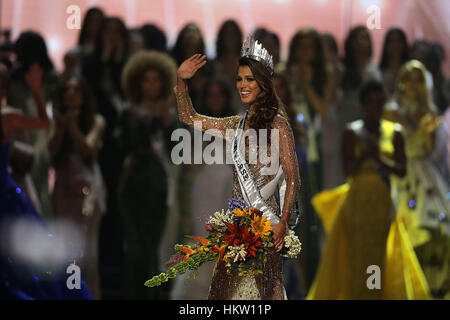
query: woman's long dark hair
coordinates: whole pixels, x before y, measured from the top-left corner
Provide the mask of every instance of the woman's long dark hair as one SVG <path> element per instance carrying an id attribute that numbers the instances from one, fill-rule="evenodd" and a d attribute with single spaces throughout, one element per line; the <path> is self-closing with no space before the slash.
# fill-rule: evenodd
<path id="1" fill-rule="evenodd" d="M 28 71 L 30 65 L 37 62 L 46 70 L 53 69 L 53 64 L 48 54 L 47 47 L 45 42 L 43 38 L 39 33 L 32 31 L 23 31 L 14 45 L 14 47 L 17 57 L 17 59 L 20 63 L 21 67 L 24 72 Z"/>
<path id="2" fill-rule="evenodd" d="M 357 72 L 354 50 L 352 46 L 359 32 L 366 31 L 369 36 L 369 46 L 367 54 L 370 59 L 373 53 L 372 41 L 368 29 L 364 26 L 358 26 L 351 29 L 345 41 L 344 50 L 345 48 L 345 55 L 343 61 L 346 69 L 345 76 L 343 81 L 343 85 L 344 89 L 348 89 L 356 87 L 361 83 L 362 79 L 361 75 Z"/>
<path id="3" fill-rule="evenodd" d="M 82 92 L 83 98 L 83 102 L 81 106 L 80 113 L 78 120 L 78 126 L 81 131 L 85 134 L 89 132 L 93 125 L 95 110 L 96 112 L 94 101 L 92 97 L 92 94 L 87 84 L 84 79 L 78 76 L 73 76 L 68 79 L 62 82 L 61 86 L 58 92 L 58 104 L 57 106 L 60 113 L 65 114 L 67 108 L 64 103 L 63 97 L 69 81 L 75 80 L 79 85 Z"/>
<path id="4" fill-rule="evenodd" d="M 239 26 L 235 20 L 228 20 L 224 22 L 219 30 L 216 43 L 216 47 L 217 53 L 216 58 L 219 59 L 223 56 L 227 49 L 228 50 L 234 50 L 237 55 L 241 54 L 240 53 L 242 40 L 243 38 L 242 32 Z M 228 33 L 227 28 L 231 28 L 237 35 L 240 41 L 236 43 L 236 47 L 234 48 L 226 48 L 224 44 L 224 40 L 225 34 L 227 31 Z"/>
<path id="5" fill-rule="evenodd" d="M 144 45 L 147 50 L 154 50 L 163 52 L 167 52 L 167 38 L 164 32 L 157 26 L 153 24 L 146 24 L 139 29 L 144 39 Z"/>
<path id="6" fill-rule="evenodd" d="M 204 42 L 203 37 L 199 28 L 195 23 L 190 23 L 183 27 L 183 28 L 178 35 L 176 42 L 171 52 L 173 57 L 176 61 L 179 66 L 186 58 L 183 53 L 183 44 L 182 46 L 183 39 L 186 33 L 189 29 L 190 28 L 195 28 L 198 33 L 199 31 L 200 37 L 200 42 L 199 46 L 196 51 L 196 53 L 205 54 L 205 46 Z"/>
<path id="7" fill-rule="evenodd" d="M 326 61 L 324 48 L 323 41 L 320 34 L 315 30 L 310 28 L 306 28 L 298 31 L 291 40 L 289 48 L 288 67 L 291 67 L 297 63 L 296 58 L 296 54 L 297 48 L 302 40 L 307 37 L 311 37 L 314 39 L 315 47 L 315 59 L 311 62 L 311 66 L 313 69 L 312 86 L 314 90 L 318 95 L 323 96 L 325 84 L 327 80 L 326 67 Z"/>
<path id="8" fill-rule="evenodd" d="M 284 110 L 286 113 L 286 117 L 290 124 L 292 131 L 294 135 L 295 139 L 299 139 L 305 142 L 307 138 L 303 129 L 299 124 L 297 120 L 297 114 L 293 107 L 293 103 L 294 99 L 289 81 L 286 75 L 279 73 L 274 75 L 274 78 L 279 80 L 282 84 L 282 85 L 288 93 L 284 102 L 281 97 L 283 104 Z"/>
<path id="9" fill-rule="evenodd" d="M 97 7 L 91 7 L 86 13 L 83 20 L 80 32 L 78 41 L 78 45 L 83 45 L 86 40 L 87 36 L 87 29 L 90 17 L 95 14 L 100 14 L 104 19 L 104 15 L 103 10 Z M 98 38 L 100 35 L 100 31 L 97 36 Z"/>
<path id="10" fill-rule="evenodd" d="M 93 88 L 93 92 L 98 100 L 103 102 L 98 104 L 102 111 L 109 108 L 111 102 L 110 102 L 109 97 L 104 94 L 104 90 L 101 85 L 101 78 L 107 66 L 111 67 L 108 76 L 110 81 L 121 97 L 124 97 L 120 81 L 123 67 L 125 65 L 128 55 L 128 31 L 123 21 L 117 17 L 109 17 L 104 19 L 100 28 L 99 35 L 96 46 L 93 52 L 83 59 L 82 68 L 83 78 L 88 81 L 90 86 Z M 121 61 L 115 61 L 113 58 L 108 61 L 102 61 L 103 43 L 103 34 L 106 28 L 109 23 L 117 23 L 119 26 L 122 40 L 125 45 L 125 51 Z M 108 111 L 103 112 L 105 115 Z"/>
<path id="11" fill-rule="evenodd" d="M 121 18 L 117 17 L 108 17 L 103 20 L 103 21 L 100 28 L 99 35 L 94 53 L 99 61 L 103 51 L 103 40 L 102 38 L 103 34 L 109 23 L 117 23 L 119 26 L 122 39 L 122 40 L 125 45 L 125 55 L 124 59 L 125 59 L 128 53 L 128 46 L 127 48 L 129 33 L 128 35 L 128 30 L 125 24 Z"/>
<path id="12" fill-rule="evenodd" d="M 58 91 L 57 105 L 58 111 L 62 114 L 66 114 L 67 108 L 64 102 L 64 94 L 67 88 L 69 81 L 76 80 L 79 85 L 82 92 L 83 98 L 83 102 L 80 108 L 80 113 L 78 119 L 78 127 L 83 134 L 88 134 L 92 127 L 94 123 L 94 118 L 96 110 L 94 100 L 88 85 L 86 83 L 81 77 L 76 76 L 72 76 L 62 82 Z M 72 141 L 68 135 L 66 134 L 63 139 L 62 146 L 60 150 L 54 159 L 54 162 L 57 163 L 65 157 L 72 149 L 73 145 Z"/>
<path id="13" fill-rule="evenodd" d="M 402 64 L 403 64 L 410 60 L 410 50 L 406 35 L 404 31 L 402 29 L 398 28 L 391 28 L 387 33 L 384 39 L 384 41 L 381 60 L 380 65 L 380 70 L 384 70 L 388 68 L 388 59 L 387 46 L 389 39 L 393 34 L 397 34 L 400 36 L 402 45 L 403 45 L 403 51 L 401 56 L 401 60 Z"/>
<path id="14" fill-rule="evenodd" d="M 255 60 L 245 57 L 241 57 L 239 60 L 239 66 L 248 66 L 253 74 L 262 92 L 256 102 L 257 110 L 249 120 L 250 127 L 257 130 L 262 129 L 270 130 L 272 125 L 273 120 L 277 114 L 285 115 L 284 106 L 277 94 L 273 82 L 273 78 L 265 66 L 261 63 Z"/>

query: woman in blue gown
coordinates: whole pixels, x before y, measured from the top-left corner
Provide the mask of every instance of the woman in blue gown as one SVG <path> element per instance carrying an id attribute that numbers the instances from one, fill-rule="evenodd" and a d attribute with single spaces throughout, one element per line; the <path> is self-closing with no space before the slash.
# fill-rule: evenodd
<path id="1" fill-rule="evenodd" d="M 41 216 L 34 208 L 31 202 L 18 186 L 8 171 L 8 154 L 13 141 L 12 136 L 19 130 L 39 129 L 48 128 L 50 124 L 46 114 L 44 102 L 40 88 L 42 77 L 42 68 L 37 64 L 31 65 L 26 77 L 28 84 L 32 90 L 34 99 L 38 106 L 40 118 L 29 118 L 16 113 L 2 114 L 0 108 L 0 300 L 23 299 L 92 299 L 91 295 L 83 281 L 77 282 L 75 272 L 65 273 L 70 264 L 54 263 L 45 257 L 45 252 L 50 252 L 59 247 L 59 240 L 55 238 Z M 44 241 L 30 241 L 31 237 L 24 239 L 17 238 L 17 226 L 26 226 L 28 233 L 22 233 L 23 237 L 33 233 L 49 237 Z M 8 75 L 6 70 L 0 64 L 0 102 L 6 90 Z M 23 253 L 19 249 L 27 246 L 32 249 L 28 253 L 42 255 L 44 259 L 37 263 L 36 259 L 25 259 Z"/>

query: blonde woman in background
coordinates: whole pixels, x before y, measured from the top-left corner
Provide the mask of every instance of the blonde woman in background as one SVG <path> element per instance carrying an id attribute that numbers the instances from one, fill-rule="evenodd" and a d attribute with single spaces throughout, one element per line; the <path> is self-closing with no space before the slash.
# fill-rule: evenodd
<path id="1" fill-rule="evenodd" d="M 436 298 L 450 298 L 450 271 L 449 267 L 450 255 L 450 209 L 449 200 L 446 196 L 447 191 L 447 185 L 433 165 L 430 157 L 435 145 L 435 132 L 440 122 L 426 85 L 426 70 L 423 64 L 416 60 L 412 60 L 403 65 L 398 76 L 395 100 L 390 103 L 385 114 L 385 118 L 390 118 L 402 124 L 407 160 L 407 172 L 405 178 L 392 178 L 392 193 L 397 206 L 397 215 L 403 222 L 422 266 L 430 286 L 431 294 Z"/>

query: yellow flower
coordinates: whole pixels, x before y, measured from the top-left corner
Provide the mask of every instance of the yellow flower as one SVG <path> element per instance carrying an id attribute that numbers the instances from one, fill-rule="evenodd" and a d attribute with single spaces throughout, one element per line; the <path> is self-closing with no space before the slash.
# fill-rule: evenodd
<path id="1" fill-rule="evenodd" d="M 252 231 L 255 235 L 266 236 L 264 235 L 269 235 L 272 229 L 271 226 L 271 222 L 264 217 L 262 216 L 255 216 L 251 224 L 252 230 Z"/>
<path id="2" fill-rule="evenodd" d="M 248 210 L 246 209 L 243 210 L 239 208 L 235 208 L 237 209 L 233 209 L 235 210 L 233 211 L 236 217 L 242 217 L 249 214 Z"/>

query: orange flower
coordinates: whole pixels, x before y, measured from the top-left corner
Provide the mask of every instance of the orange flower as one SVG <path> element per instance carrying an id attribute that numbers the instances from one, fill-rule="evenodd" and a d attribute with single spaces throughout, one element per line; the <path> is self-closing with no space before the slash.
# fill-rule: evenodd
<path id="1" fill-rule="evenodd" d="M 247 210 L 249 209 L 244 208 L 244 209 L 237 208 L 233 210 L 234 213 L 236 217 L 242 217 L 249 214 L 251 213 Z"/>
<path id="2" fill-rule="evenodd" d="M 201 237 L 193 236 L 186 236 L 186 237 L 194 239 L 198 241 L 203 245 L 209 245 L 210 241 L 209 243 L 209 240 L 206 239 Z"/>

